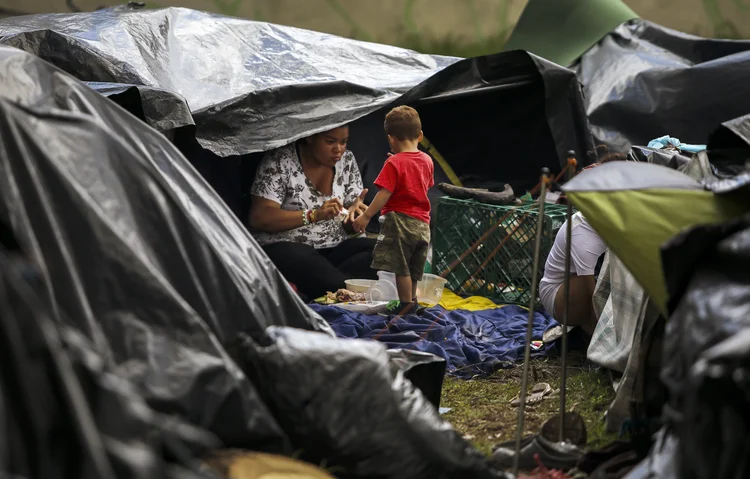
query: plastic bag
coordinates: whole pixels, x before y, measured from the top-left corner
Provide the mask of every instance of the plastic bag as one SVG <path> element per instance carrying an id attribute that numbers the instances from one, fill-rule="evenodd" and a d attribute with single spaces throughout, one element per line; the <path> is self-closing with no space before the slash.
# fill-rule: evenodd
<path id="1" fill-rule="evenodd" d="M 302 457 L 315 465 L 324 462 L 338 477 L 357 478 L 482 478 L 505 477 L 492 468 L 485 457 L 473 448 L 439 416 L 438 412 L 411 383 L 400 368 L 392 368 L 385 347 L 374 341 L 334 339 L 323 334 L 280 327 L 267 329 L 266 336 L 255 341 L 247 336 L 238 351 L 239 360 Z"/>

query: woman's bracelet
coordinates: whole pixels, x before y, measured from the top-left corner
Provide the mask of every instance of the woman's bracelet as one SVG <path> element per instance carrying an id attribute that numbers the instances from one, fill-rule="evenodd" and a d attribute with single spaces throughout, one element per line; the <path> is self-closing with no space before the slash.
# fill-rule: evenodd
<path id="1" fill-rule="evenodd" d="M 311 217 L 310 221 L 311 223 L 315 223 L 316 221 L 315 217 L 316 213 L 316 209 L 312 209 L 311 212 Z"/>
<path id="2" fill-rule="evenodd" d="M 303 210 L 302 212 L 303 226 L 308 226 L 310 223 L 310 210 Z"/>

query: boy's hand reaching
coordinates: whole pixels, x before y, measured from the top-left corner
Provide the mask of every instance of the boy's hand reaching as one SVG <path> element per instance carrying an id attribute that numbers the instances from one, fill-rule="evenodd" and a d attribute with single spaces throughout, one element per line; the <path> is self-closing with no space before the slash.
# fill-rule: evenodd
<path id="1" fill-rule="evenodd" d="M 369 223 L 371 218 L 367 216 L 367 215 L 363 213 L 354 220 L 352 224 L 353 230 L 357 233 L 364 233 L 366 228 Z"/>
<path id="2" fill-rule="evenodd" d="M 385 189 L 381 188 L 367 209 L 360 215 L 356 218 L 352 224 L 352 227 L 355 233 L 363 233 L 369 222 L 376 213 L 382 210 L 385 205 L 392 194 L 392 193 Z"/>

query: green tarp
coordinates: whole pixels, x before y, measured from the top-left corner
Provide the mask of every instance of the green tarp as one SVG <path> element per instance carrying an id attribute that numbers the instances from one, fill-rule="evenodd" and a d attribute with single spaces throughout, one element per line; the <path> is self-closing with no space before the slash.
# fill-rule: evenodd
<path id="1" fill-rule="evenodd" d="M 505 46 L 503 51 L 524 50 L 535 54 L 560 65 L 569 66 L 587 50 L 620 24 L 635 18 L 639 18 L 637 14 L 620 0 L 529 0 L 515 28 Z"/>

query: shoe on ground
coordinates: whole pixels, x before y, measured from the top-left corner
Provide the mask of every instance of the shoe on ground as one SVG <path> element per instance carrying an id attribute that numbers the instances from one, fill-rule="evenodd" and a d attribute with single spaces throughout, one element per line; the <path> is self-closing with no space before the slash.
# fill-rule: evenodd
<path id="1" fill-rule="evenodd" d="M 538 454 L 541 461 L 544 466 L 551 469 L 567 470 L 575 467 L 583 453 L 577 446 L 567 443 L 558 443 L 550 441 L 539 435 L 533 435 L 522 440 L 519 458 L 519 468 L 523 470 L 534 470 L 538 465 L 534 456 Z M 515 440 L 497 445 L 490 459 L 493 465 L 499 469 L 509 469 L 513 467 L 515 454 Z"/>

